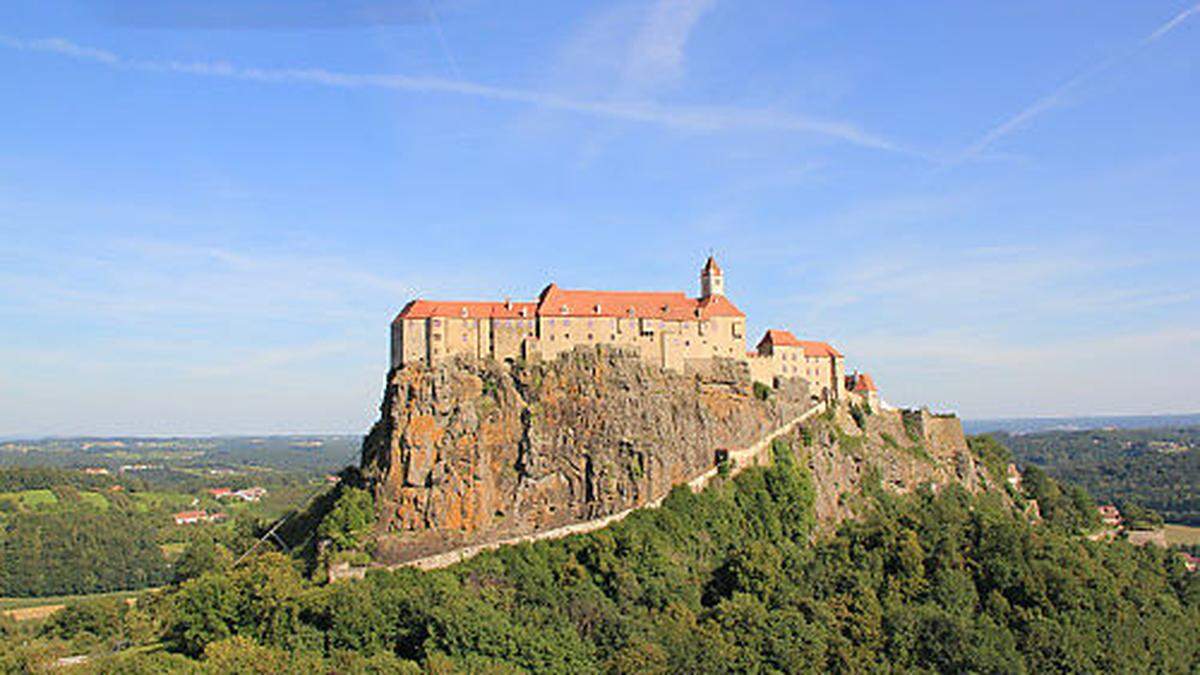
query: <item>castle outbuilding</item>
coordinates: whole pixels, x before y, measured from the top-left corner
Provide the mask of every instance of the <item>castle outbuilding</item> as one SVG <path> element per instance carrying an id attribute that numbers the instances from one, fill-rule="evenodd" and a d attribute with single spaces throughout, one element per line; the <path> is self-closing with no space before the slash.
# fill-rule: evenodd
<path id="1" fill-rule="evenodd" d="M 845 388 L 849 394 L 861 404 L 866 404 L 873 410 L 882 409 L 877 388 L 869 374 L 856 372 L 846 377 Z"/>
<path id="2" fill-rule="evenodd" d="M 775 378 L 801 377 L 814 384 L 822 399 L 841 398 L 845 391 L 843 355 L 826 342 L 802 341 L 786 330 L 769 330 L 753 352 L 746 352 L 746 315 L 725 296 L 725 274 L 711 255 L 700 272 L 700 296 L 692 298 L 679 291 L 612 291 L 564 289 L 551 282 L 533 302 L 434 301 L 419 298 L 408 303 L 392 322 L 391 365 L 394 369 L 413 362 L 436 363 L 459 355 L 500 360 L 553 358 L 580 345 L 608 344 L 636 349 L 646 362 L 679 372 L 718 357 L 748 362 L 753 380 L 773 385 Z"/>

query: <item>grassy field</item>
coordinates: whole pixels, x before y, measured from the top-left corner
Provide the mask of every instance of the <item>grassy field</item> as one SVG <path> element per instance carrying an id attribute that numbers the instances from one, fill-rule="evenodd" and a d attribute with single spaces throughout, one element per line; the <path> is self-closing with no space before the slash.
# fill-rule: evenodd
<path id="1" fill-rule="evenodd" d="M 143 594 L 147 589 L 137 591 L 115 591 L 111 593 L 93 593 L 87 596 L 49 596 L 41 598 L 0 598 L 0 611 L 7 614 L 14 610 L 19 610 L 45 608 L 60 608 L 64 605 L 84 599 L 107 598 L 118 598 L 122 599 L 136 597 Z"/>
<path id="2" fill-rule="evenodd" d="M 20 491 L 0 493 L 0 501 L 8 501 L 30 510 L 36 509 L 57 504 L 57 499 L 51 490 L 47 489 L 33 489 Z"/>
<path id="3" fill-rule="evenodd" d="M 1168 544 L 1172 544 L 1193 545 L 1200 544 L 1200 527 L 1171 524 L 1165 524 L 1165 534 Z"/>

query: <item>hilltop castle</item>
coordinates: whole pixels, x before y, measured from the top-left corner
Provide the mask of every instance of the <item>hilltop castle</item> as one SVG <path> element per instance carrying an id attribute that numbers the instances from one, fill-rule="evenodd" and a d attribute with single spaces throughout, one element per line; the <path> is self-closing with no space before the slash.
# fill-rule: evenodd
<path id="1" fill-rule="evenodd" d="M 699 366 L 717 357 L 747 362 L 753 381 L 772 385 L 777 378 L 804 378 L 824 400 L 854 397 L 878 405 L 878 397 L 869 376 L 846 375 L 843 355 L 825 342 L 799 340 L 787 330 L 768 330 L 752 352 L 746 350 L 745 315 L 725 296 L 724 273 L 711 255 L 700 272 L 700 296 L 692 299 L 681 292 L 567 290 L 550 283 L 533 302 L 434 301 L 419 299 L 409 302 L 392 322 L 391 365 L 394 369 L 410 363 L 435 363 L 459 355 L 505 360 L 521 358 L 553 358 L 580 345 L 608 344 L 636 348 L 646 362 L 676 371 Z"/>

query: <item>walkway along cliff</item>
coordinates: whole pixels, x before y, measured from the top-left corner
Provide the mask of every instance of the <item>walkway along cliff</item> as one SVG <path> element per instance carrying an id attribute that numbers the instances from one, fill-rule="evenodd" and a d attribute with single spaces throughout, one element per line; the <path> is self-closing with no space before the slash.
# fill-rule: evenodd
<path id="1" fill-rule="evenodd" d="M 774 434 L 783 434 L 804 452 L 816 483 L 818 520 L 828 525 L 855 514 L 855 496 L 866 482 L 900 493 L 923 484 L 935 489 L 954 480 L 973 490 L 987 488 L 989 479 L 968 450 L 957 419 L 916 411 L 866 411 L 833 402 L 827 410 L 803 378 L 779 378 L 774 387 L 754 385 L 746 363 L 719 358 L 681 373 L 648 365 L 637 352 L 616 346 L 578 347 L 552 361 L 507 363 L 463 357 L 431 365 L 418 362 L 391 370 L 380 417 L 363 445 L 362 472 L 376 499 L 379 520 L 375 551 L 376 563 L 440 566 L 458 558 L 448 552 L 475 552 L 494 545 L 594 529 L 636 508 L 656 505 L 675 485 L 691 483 L 695 488 L 716 475 L 718 462 L 727 457 L 739 468 L 770 454 L 761 452 Z"/>

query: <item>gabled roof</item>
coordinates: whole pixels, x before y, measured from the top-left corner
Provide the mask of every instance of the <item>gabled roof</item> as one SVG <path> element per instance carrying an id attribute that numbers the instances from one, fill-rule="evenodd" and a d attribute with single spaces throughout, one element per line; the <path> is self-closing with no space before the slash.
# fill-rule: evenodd
<path id="1" fill-rule="evenodd" d="M 681 292 L 601 291 L 564 289 L 550 283 L 540 294 L 537 312 L 538 316 L 647 318 L 676 321 L 706 319 L 717 316 L 732 317 L 744 317 L 743 313 L 726 298 L 717 296 L 701 299 L 690 298 Z"/>
<path id="2" fill-rule="evenodd" d="M 531 302 L 490 302 L 468 301 L 434 301 L 418 299 L 408 303 L 397 316 L 397 320 L 404 319 L 421 319 L 435 317 L 484 319 L 489 318 L 531 318 L 535 316 L 537 305 Z"/>
<path id="3" fill-rule="evenodd" d="M 764 346 L 779 347 L 801 347 L 806 357 L 842 357 L 842 354 L 830 345 L 824 342 L 799 340 L 789 331 L 778 329 L 768 329 L 756 347 L 761 350 Z"/>
<path id="4" fill-rule="evenodd" d="M 707 260 L 704 267 L 702 269 L 702 273 L 708 273 L 716 275 L 721 275 L 724 273 L 716 262 L 714 257 L 710 255 Z"/>
<path id="5" fill-rule="evenodd" d="M 768 329 L 758 344 L 760 348 L 766 345 L 775 346 L 784 346 L 799 347 L 803 344 L 789 331 L 777 329 Z"/>
<path id="6" fill-rule="evenodd" d="M 871 391 L 877 391 L 877 388 L 872 379 L 867 373 L 856 373 L 846 377 L 846 388 L 850 391 L 863 393 Z"/>
<path id="7" fill-rule="evenodd" d="M 826 342 L 812 341 L 800 341 L 801 345 L 804 349 L 805 356 L 812 357 L 830 357 L 839 358 L 843 356 L 839 351 Z"/>

